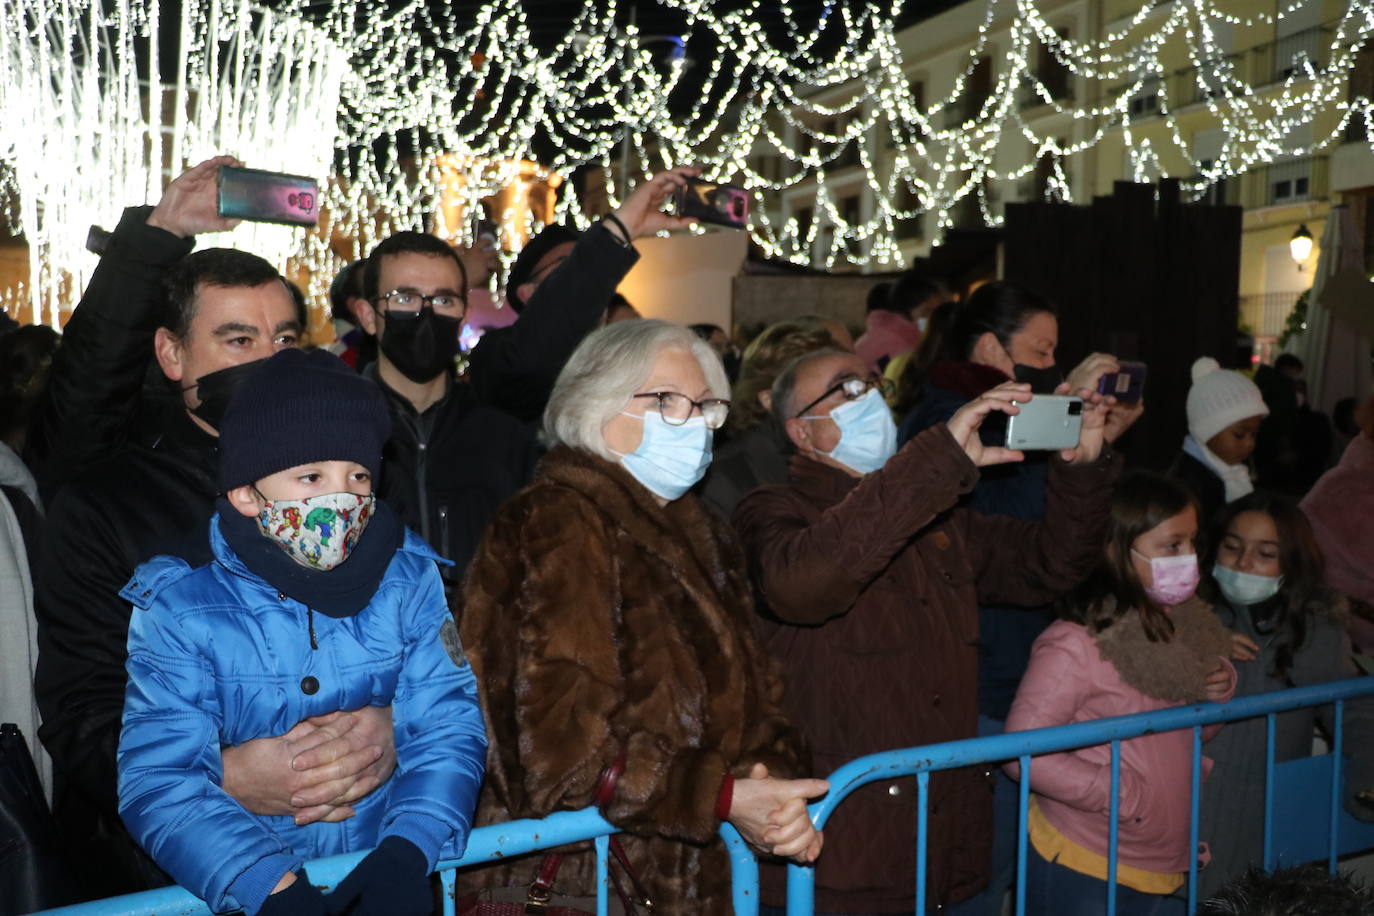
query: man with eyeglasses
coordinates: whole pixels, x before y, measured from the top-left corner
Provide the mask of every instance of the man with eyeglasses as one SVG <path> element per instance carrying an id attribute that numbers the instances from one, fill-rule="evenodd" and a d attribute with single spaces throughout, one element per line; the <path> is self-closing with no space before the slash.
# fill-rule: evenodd
<path id="1" fill-rule="evenodd" d="M 1030 386 L 1011 382 L 996 387 L 897 450 L 895 424 L 867 362 L 854 354 L 827 349 L 801 356 L 780 374 L 772 390 L 773 412 L 795 448 L 788 485 L 759 488 L 744 498 L 733 514 L 761 596 L 763 642 L 785 668 L 784 710 L 810 740 L 816 773 L 825 774 L 855 757 L 886 750 L 974 737 L 977 732 L 978 601 L 994 598 L 1020 604 L 1046 603 L 1075 586 L 1093 568 L 1105 531 L 1111 487 L 1120 470 L 1102 436 L 1106 409 L 1100 396 L 1084 391 L 1084 426 L 1077 449 L 1052 457 L 1045 519 L 1036 523 L 980 514 L 956 504 L 977 480 L 979 467 L 1023 459 L 1021 453 L 983 445 L 977 431 L 990 412 L 1016 413 L 1015 401 L 1030 400 Z M 827 826 L 827 849 L 816 865 L 816 910 L 822 914 L 913 912 L 918 787 L 909 778 L 884 781 L 859 789 L 839 807 Z M 934 773 L 929 782 L 927 907 L 944 906 L 954 913 L 989 881 L 992 785 L 980 768 Z M 782 875 L 766 868 L 765 901 L 781 900 Z"/>
<path id="2" fill-rule="evenodd" d="M 385 449 L 379 495 L 454 566 L 444 570 L 448 586 L 460 581 L 487 522 L 498 507 L 529 479 L 537 453 L 529 420 L 539 417 L 559 371 L 583 337 L 596 327 L 617 284 L 638 258 L 631 241 L 649 233 L 688 224 L 659 210 L 669 194 L 695 170 L 681 169 L 660 174 L 637 187 L 619 208 L 569 244 L 555 259 L 537 257 L 542 275 L 537 284 L 521 283 L 524 300 L 520 322 L 488 332 L 471 354 L 466 384 L 454 379 L 454 361 L 466 308 L 467 277 L 461 257 L 438 237 L 418 232 L 398 232 L 377 245 L 368 257 L 363 274 L 364 300 L 354 300 L 360 327 L 378 339 L 379 357 L 370 373 L 386 393 L 393 412 L 393 434 Z"/>

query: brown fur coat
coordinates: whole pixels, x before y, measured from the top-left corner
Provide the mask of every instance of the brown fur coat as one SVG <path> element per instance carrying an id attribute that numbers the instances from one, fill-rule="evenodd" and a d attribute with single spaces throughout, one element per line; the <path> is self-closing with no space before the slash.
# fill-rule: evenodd
<path id="1" fill-rule="evenodd" d="M 775 775 L 801 775 L 799 738 L 780 713 L 781 682 L 753 636 L 751 596 L 742 556 L 729 528 L 689 495 L 664 506 L 618 465 L 579 451 L 557 447 L 542 463 L 533 482 L 497 513 L 469 571 L 459 611 L 461 636 L 478 681 L 490 739 L 487 776 L 474 823 L 482 825 L 589 806 L 599 774 L 621 752 L 628 761 L 605 817 L 625 831 L 624 845 L 661 914 L 729 913 L 730 869 L 714 812 L 724 774 L 744 775 L 754 762 L 764 762 Z M 462 876 L 470 888 L 527 885 L 539 861 L 537 855 Z M 554 889 L 562 895 L 593 894 L 594 858 L 587 852 L 564 862 Z"/>

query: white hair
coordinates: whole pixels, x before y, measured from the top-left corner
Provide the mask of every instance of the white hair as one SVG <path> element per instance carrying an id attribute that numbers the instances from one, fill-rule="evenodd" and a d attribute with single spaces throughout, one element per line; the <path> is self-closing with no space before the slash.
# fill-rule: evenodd
<path id="1" fill-rule="evenodd" d="M 550 447 L 565 445 L 614 461 L 619 460 L 606 444 L 602 433 L 606 424 L 625 408 L 630 399 L 647 382 L 654 361 L 664 349 L 678 349 L 691 353 L 700 365 L 713 398 L 729 399 L 729 382 L 719 357 L 710 345 L 684 326 L 657 319 L 639 319 L 611 324 L 590 334 L 576 349 L 557 378 L 542 420 L 543 441 Z"/>

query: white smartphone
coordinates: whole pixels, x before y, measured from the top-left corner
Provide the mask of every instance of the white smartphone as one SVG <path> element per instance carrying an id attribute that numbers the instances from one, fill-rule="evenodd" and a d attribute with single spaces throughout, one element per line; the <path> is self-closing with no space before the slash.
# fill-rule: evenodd
<path id="1" fill-rule="evenodd" d="M 1007 418 L 1006 448 L 1024 451 L 1033 450 L 1062 450 L 1075 448 L 1078 444 L 1082 425 L 1083 400 L 1079 397 L 1055 395 L 1035 395 L 1032 400 L 1018 404 L 1020 412 Z"/>

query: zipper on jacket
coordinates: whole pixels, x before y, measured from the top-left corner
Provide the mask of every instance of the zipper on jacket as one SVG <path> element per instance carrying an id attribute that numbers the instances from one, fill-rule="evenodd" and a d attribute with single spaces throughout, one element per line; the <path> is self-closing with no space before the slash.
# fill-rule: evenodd
<path id="1" fill-rule="evenodd" d="M 439 542 L 433 546 L 444 559 L 452 559 L 449 547 L 448 510 L 447 505 L 442 505 L 437 508 L 439 527 Z"/>
<path id="2" fill-rule="evenodd" d="M 313 623 L 313 609 L 307 606 L 308 624 L 308 628 L 311 650 L 318 650 L 318 645 L 315 630 Z"/>

